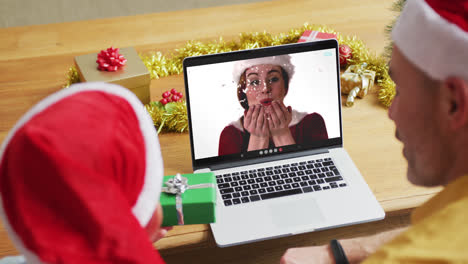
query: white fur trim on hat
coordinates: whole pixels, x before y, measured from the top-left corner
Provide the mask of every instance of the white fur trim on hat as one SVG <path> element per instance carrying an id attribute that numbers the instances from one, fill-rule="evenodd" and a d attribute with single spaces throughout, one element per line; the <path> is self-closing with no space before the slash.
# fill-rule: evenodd
<path id="1" fill-rule="evenodd" d="M 468 81 L 468 33 L 456 25 L 446 20 L 437 13 L 424 0 L 407 0 L 404 8 L 392 32 L 392 38 L 395 44 L 408 60 L 432 78 L 438 80 L 443 80 L 451 76 L 456 76 Z"/>
<path id="2" fill-rule="evenodd" d="M 258 58 L 238 61 L 234 64 L 233 71 L 233 79 L 234 83 L 238 82 L 242 73 L 248 68 L 258 65 L 276 65 L 281 66 L 287 73 L 290 80 L 294 73 L 294 66 L 291 62 L 291 57 L 288 55 L 278 55 L 280 56 L 275 56 Z"/>

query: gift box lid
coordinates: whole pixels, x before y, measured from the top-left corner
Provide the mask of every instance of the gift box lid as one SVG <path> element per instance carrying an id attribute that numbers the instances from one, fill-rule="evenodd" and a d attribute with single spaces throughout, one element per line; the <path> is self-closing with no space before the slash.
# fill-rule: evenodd
<path id="1" fill-rule="evenodd" d="M 332 39 L 336 39 L 337 37 L 337 35 L 332 33 L 328 33 L 310 30 L 305 30 L 304 32 L 298 41 L 298 43 L 303 42 L 308 42 L 317 40 Z"/>
<path id="2" fill-rule="evenodd" d="M 148 70 L 133 47 L 119 48 L 119 53 L 123 55 L 127 60 L 127 64 L 115 72 L 101 71 L 97 69 L 98 65 L 96 62 L 97 58 L 97 53 L 83 55 L 75 57 L 75 62 L 81 81 L 105 82 L 118 84 L 127 88 L 149 85 L 150 81 L 150 75 Z"/>

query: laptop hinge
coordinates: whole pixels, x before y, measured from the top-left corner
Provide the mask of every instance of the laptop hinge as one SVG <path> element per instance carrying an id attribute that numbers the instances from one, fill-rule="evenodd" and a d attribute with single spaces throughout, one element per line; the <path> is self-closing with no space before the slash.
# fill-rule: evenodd
<path id="1" fill-rule="evenodd" d="M 207 171 L 213 171 L 218 170 L 235 167 L 245 166 L 249 165 L 262 163 L 274 161 L 294 158 L 313 155 L 327 153 L 330 151 L 326 148 L 322 149 L 319 149 L 303 151 L 299 152 L 289 153 L 277 156 L 271 156 L 247 160 L 230 162 L 219 164 L 214 165 L 209 168 L 206 168 Z M 206 169 L 201 169 L 204 170 Z"/>

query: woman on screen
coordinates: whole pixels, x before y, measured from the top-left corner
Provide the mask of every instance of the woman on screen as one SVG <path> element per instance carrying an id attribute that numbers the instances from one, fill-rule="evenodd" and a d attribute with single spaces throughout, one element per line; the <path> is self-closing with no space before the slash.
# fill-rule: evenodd
<path id="1" fill-rule="evenodd" d="M 276 56 L 239 61 L 235 63 L 233 70 L 233 79 L 238 82 L 237 89 L 238 100 L 245 110 L 244 115 L 224 128 L 220 136 L 218 155 L 225 155 L 296 144 L 306 144 L 320 140 L 329 139 L 325 123 L 321 115 L 317 113 L 308 114 L 294 110 L 289 106 L 285 106 L 284 99 L 288 93 L 290 80 L 294 74 L 294 68 L 289 55 Z"/>

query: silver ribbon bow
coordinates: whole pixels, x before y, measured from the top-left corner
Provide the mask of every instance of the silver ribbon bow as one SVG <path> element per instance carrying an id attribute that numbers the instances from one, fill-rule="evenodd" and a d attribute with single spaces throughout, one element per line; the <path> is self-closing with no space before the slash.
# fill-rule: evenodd
<path id="1" fill-rule="evenodd" d="M 215 185 L 212 183 L 208 183 L 192 185 L 188 185 L 188 180 L 186 177 L 182 177 L 178 172 L 175 177 L 166 181 L 165 184 L 168 187 L 162 187 L 162 192 L 176 195 L 176 208 L 178 221 L 178 225 L 184 225 L 184 219 L 182 199 L 181 195 L 187 190 L 191 189 L 210 188 L 215 188 Z"/>

